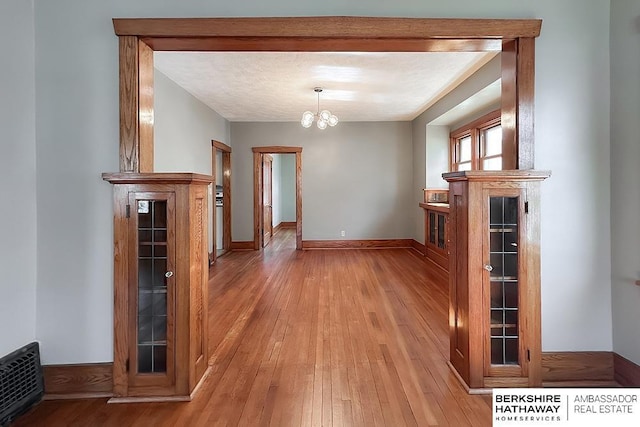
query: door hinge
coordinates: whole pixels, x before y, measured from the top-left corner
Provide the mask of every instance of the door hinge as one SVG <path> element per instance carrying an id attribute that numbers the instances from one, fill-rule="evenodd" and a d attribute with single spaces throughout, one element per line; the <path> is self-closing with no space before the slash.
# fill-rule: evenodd
<path id="1" fill-rule="evenodd" d="M 529 211 L 529 203 L 527 200 L 524 205 L 525 213 L 527 213 L 528 215 Z"/>
<path id="2" fill-rule="evenodd" d="M 126 373 L 127 372 L 129 372 L 129 367 L 130 363 L 129 362 L 129 358 L 127 358 L 125 364 Z"/>
<path id="3" fill-rule="evenodd" d="M 530 351 L 531 350 L 527 349 L 527 359 L 530 363 L 531 358 L 530 360 Z"/>
<path id="4" fill-rule="evenodd" d="M 130 218 L 130 213 L 131 209 L 130 209 L 131 207 L 128 203 L 126 206 L 125 212 L 126 210 L 126 218 Z"/>

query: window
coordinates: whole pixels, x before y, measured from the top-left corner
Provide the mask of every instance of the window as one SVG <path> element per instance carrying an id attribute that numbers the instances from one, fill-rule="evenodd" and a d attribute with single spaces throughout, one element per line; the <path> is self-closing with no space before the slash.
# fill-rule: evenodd
<path id="1" fill-rule="evenodd" d="M 500 110 L 496 110 L 452 132 L 450 136 L 450 157 L 451 161 L 450 170 L 455 171 L 478 170 L 502 170 L 502 130 L 500 122 Z"/>

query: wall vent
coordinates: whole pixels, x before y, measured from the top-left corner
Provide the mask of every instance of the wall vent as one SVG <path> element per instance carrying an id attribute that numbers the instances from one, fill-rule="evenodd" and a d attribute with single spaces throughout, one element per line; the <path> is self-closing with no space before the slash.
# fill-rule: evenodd
<path id="1" fill-rule="evenodd" d="M 44 394 L 44 385 L 43 372 L 40 360 L 39 343 L 33 342 L 5 356 L 0 359 L 0 426 L 5 426 L 35 405 L 41 400 Z"/>

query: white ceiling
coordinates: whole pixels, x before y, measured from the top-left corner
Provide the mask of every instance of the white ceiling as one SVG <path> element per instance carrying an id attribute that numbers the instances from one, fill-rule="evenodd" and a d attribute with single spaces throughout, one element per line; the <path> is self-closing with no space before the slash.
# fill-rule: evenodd
<path id="1" fill-rule="evenodd" d="M 411 121 L 432 104 L 492 58 L 495 53 L 439 53 L 431 52 L 425 53 L 283 52 L 154 52 L 154 64 L 157 69 L 229 121 L 299 121 L 304 110 L 317 111 L 317 97 L 312 88 L 319 86 L 325 88 L 320 97 L 320 109 L 328 109 L 342 121 Z"/>

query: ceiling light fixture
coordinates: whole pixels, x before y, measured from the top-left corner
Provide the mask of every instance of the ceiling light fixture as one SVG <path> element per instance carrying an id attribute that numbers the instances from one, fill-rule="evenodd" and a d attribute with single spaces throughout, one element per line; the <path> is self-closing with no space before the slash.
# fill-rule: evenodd
<path id="1" fill-rule="evenodd" d="M 319 102 L 320 93 L 324 90 L 320 86 L 313 89 L 317 94 L 317 113 L 315 114 L 310 111 L 304 111 L 302 118 L 301 123 L 303 127 L 308 128 L 312 125 L 314 119 L 317 119 L 317 127 L 322 130 L 327 128 L 327 126 L 335 126 L 338 122 L 338 118 L 334 115 L 328 110 L 324 110 L 320 111 L 320 100 Z"/>

